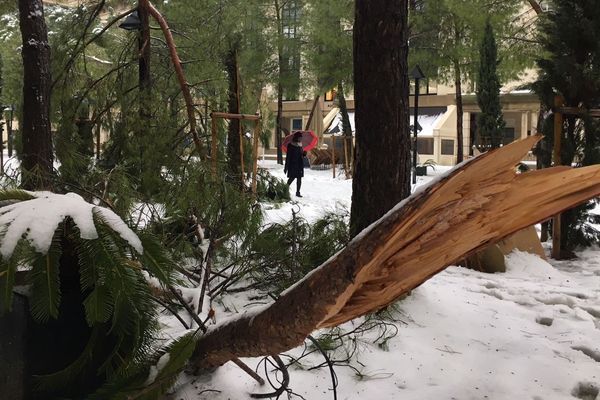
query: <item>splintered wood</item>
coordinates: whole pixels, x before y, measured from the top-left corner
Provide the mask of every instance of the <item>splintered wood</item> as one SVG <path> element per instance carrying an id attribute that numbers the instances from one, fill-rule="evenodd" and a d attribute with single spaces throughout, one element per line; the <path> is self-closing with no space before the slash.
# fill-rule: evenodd
<path id="1" fill-rule="evenodd" d="M 382 308 L 457 261 L 522 229 L 600 194 L 600 166 L 580 168 L 558 167 L 518 174 L 515 167 L 540 138 L 533 136 L 482 155 L 458 166 L 441 179 L 397 206 L 354 239 L 348 246 L 287 291 L 275 302 L 253 315 L 244 315 L 213 330 L 199 339 L 194 360 L 200 366 L 220 365 L 235 356 L 257 356 L 282 352 L 299 344 L 315 329 L 334 326 Z"/>

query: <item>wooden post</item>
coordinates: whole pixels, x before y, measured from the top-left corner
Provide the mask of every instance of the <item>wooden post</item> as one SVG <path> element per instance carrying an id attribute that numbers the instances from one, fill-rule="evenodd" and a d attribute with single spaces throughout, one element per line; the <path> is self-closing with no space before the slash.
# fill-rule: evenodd
<path id="1" fill-rule="evenodd" d="M 346 171 L 346 178 L 348 179 L 351 175 L 349 166 L 348 147 L 348 141 L 349 137 L 344 135 L 344 163 Z"/>
<path id="2" fill-rule="evenodd" d="M 336 176 L 336 169 L 335 150 L 335 134 L 332 134 L 332 157 L 333 173 L 333 177 L 335 180 Z"/>
<path id="3" fill-rule="evenodd" d="M 561 165 L 561 148 L 563 125 L 563 114 L 555 110 L 554 115 L 554 143 L 553 154 L 554 166 L 558 166 Z M 552 236 L 552 257 L 555 259 L 561 259 L 561 214 L 558 214 L 553 217 Z M 554 102 L 555 108 L 561 107 L 563 103 L 561 96 L 556 96 Z"/>
<path id="4" fill-rule="evenodd" d="M 211 159 L 213 176 L 216 177 L 217 173 L 217 135 L 216 118 L 212 113 L 211 116 L 211 130 L 212 134 L 211 153 Z"/>
<path id="5" fill-rule="evenodd" d="M 252 187 L 252 192 L 256 197 L 257 189 L 257 175 L 258 169 L 257 165 L 258 155 L 258 147 L 260 128 L 260 123 L 258 119 L 255 122 L 253 140 L 253 164 Z"/>
<path id="6" fill-rule="evenodd" d="M 240 165 L 241 181 L 242 189 L 246 188 L 245 187 L 245 182 L 244 159 L 244 137 L 242 119 L 238 120 L 238 130 L 240 145 Z M 238 61 L 237 48 L 234 55 L 235 59 L 236 89 L 237 112 L 241 114 L 240 88 L 240 77 Z"/>
<path id="7" fill-rule="evenodd" d="M 239 128 L 240 149 L 240 162 L 241 180 L 242 188 L 245 188 L 245 181 L 244 160 L 244 139 L 243 130 L 241 129 L 242 121 L 241 119 L 239 122 L 240 130 Z"/>

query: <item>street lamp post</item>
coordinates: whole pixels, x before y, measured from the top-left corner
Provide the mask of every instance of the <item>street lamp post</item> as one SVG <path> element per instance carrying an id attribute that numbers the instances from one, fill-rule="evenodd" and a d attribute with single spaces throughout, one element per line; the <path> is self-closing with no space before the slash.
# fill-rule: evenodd
<path id="1" fill-rule="evenodd" d="M 412 174 L 412 185 L 416 184 L 416 177 L 417 173 L 416 169 L 417 165 L 417 139 L 419 127 L 418 120 L 418 110 L 419 88 L 419 81 L 425 77 L 425 76 L 417 64 L 410 72 L 410 77 L 415 80 L 415 89 L 414 112 L 414 122 L 413 126 L 414 132 L 413 151 Z"/>

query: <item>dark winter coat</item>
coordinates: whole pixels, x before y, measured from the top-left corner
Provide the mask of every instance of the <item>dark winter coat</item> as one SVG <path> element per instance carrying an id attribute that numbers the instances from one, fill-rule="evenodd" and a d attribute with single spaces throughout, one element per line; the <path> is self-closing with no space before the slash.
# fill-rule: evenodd
<path id="1" fill-rule="evenodd" d="M 293 142 L 288 144 L 287 148 L 287 152 L 284 169 L 287 173 L 288 178 L 300 178 L 304 176 L 303 149 L 301 145 L 297 145 Z"/>

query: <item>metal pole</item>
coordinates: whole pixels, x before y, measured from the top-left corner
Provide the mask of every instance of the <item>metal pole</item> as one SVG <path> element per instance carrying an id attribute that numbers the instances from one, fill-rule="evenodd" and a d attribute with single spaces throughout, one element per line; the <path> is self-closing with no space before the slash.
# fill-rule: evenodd
<path id="1" fill-rule="evenodd" d="M 417 155 L 417 147 L 418 125 L 418 109 L 419 87 L 419 78 L 415 78 L 415 90 L 414 113 L 414 134 L 413 155 L 413 159 L 412 172 L 413 170 L 412 185 L 416 184 L 416 177 Z"/>

